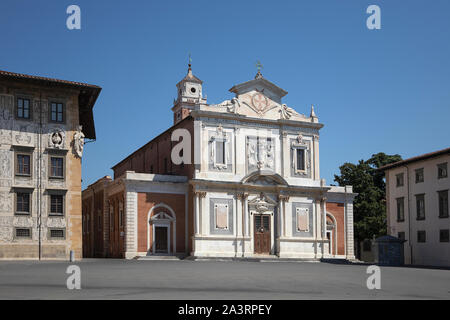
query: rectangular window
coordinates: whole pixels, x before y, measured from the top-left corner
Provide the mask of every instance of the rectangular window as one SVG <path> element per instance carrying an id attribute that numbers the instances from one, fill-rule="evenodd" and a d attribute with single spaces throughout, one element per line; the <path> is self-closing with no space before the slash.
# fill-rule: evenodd
<path id="1" fill-rule="evenodd" d="M 416 195 L 416 204 L 417 220 L 424 220 L 425 218 L 425 201 L 424 194 L 419 194 L 421 195 Z"/>
<path id="2" fill-rule="evenodd" d="M 214 208 L 215 210 L 215 215 L 216 225 L 215 223 L 217 229 L 228 229 L 228 205 L 226 204 L 215 204 Z"/>
<path id="3" fill-rule="evenodd" d="M 398 239 L 403 240 L 405 240 L 405 232 L 398 232 Z"/>
<path id="4" fill-rule="evenodd" d="M 16 154 L 16 175 L 20 175 L 29 176 L 31 175 L 31 156 L 28 154 Z"/>
<path id="5" fill-rule="evenodd" d="M 438 170 L 438 179 L 445 178 L 448 176 L 447 165 L 447 163 L 437 164 Z"/>
<path id="6" fill-rule="evenodd" d="M 55 229 L 57 228 L 53 228 L 49 230 L 49 238 L 52 239 L 65 239 L 65 229 L 61 228 Z"/>
<path id="7" fill-rule="evenodd" d="M 153 174 L 154 172 L 154 168 L 152 164 L 150 167 L 150 174 Z"/>
<path id="8" fill-rule="evenodd" d="M 449 238 L 449 229 L 445 229 L 447 230 L 440 230 L 440 242 L 448 242 L 450 241 Z"/>
<path id="9" fill-rule="evenodd" d="M 30 207 L 30 193 L 24 192 L 17 192 L 16 195 L 16 214 L 30 214 L 31 210 L 30 212 L 31 205 Z"/>
<path id="10" fill-rule="evenodd" d="M 423 231 L 417 231 L 417 242 L 421 243 L 425 243 L 426 241 L 426 232 L 422 230 Z"/>
<path id="11" fill-rule="evenodd" d="M 297 231 L 304 232 L 308 232 L 309 230 L 309 212 L 308 208 L 296 208 L 297 226 Z"/>
<path id="12" fill-rule="evenodd" d="M 397 203 L 397 221 L 400 222 L 404 221 L 404 197 L 401 197 L 396 199 Z"/>
<path id="13" fill-rule="evenodd" d="M 50 157 L 50 177 L 53 178 L 63 178 L 64 176 L 64 158 L 60 157 Z"/>
<path id="14" fill-rule="evenodd" d="M 438 191 L 439 205 L 439 218 L 448 218 L 449 216 L 448 194 L 448 190 L 443 190 L 445 191 Z"/>
<path id="15" fill-rule="evenodd" d="M 396 186 L 399 187 L 403 186 L 404 184 L 403 173 L 399 173 L 401 174 L 397 174 L 396 177 Z"/>
<path id="16" fill-rule="evenodd" d="M 415 183 L 420 183 L 424 181 L 424 169 L 422 168 L 418 169 L 416 169 L 415 172 Z"/>
<path id="17" fill-rule="evenodd" d="M 53 215 L 63 215 L 64 213 L 64 195 L 58 194 L 51 194 L 50 197 L 50 214 Z"/>
<path id="18" fill-rule="evenodd" d="M 22 98 L 17 98 L 16 114 L 17 118 L 24 119 L 31 119 L 31 106 L 30 99 Z"/>
<path id="19" fill-rule="evenodd" d="M 31 228 L 15 228 L 15 237 L 18 238 L 31 238 Z"/>
<path id="20" fill-rule="evenodd" d="M 63 103 L 52 102 L 50 108 L 50 120 L 53 122 L 64 122 L 64 107 Z"/>
<path id="21" fill-rule="evenodd" d="M 225 164 L 225 141 L 216 141 L 216 160 L 216 164 Z"/>
<path id="22" fill-rule="evenodd" d="M 304 171 L 305 169 L 305 149 L 297 148 L 296 151 L 296 170 L 299 171 Z"/>

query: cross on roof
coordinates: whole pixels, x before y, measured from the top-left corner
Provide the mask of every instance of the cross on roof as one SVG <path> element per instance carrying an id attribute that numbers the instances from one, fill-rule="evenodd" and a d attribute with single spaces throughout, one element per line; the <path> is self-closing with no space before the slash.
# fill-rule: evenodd
<path id="1" fill-rule="evenodd" d="M 263 67 L 264 66 L 260 63 L 259 59 L 256 63 L 256 68 L 257 66 L 258 73 L 260 73 L 260 71 Z"/>

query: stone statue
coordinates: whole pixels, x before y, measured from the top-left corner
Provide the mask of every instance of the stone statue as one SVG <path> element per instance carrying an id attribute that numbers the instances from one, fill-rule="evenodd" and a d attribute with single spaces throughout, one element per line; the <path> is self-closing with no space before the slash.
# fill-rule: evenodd
<path id="1" fill-rule="evenodd" d="M 80 159 L 82 157 L 84 145 L 84 140 L 85 136 L 82 131 L 82 126 L 80 125 L 77 130 L 74 134 L 74 140 L 73 144 L 74 152 Z"/>

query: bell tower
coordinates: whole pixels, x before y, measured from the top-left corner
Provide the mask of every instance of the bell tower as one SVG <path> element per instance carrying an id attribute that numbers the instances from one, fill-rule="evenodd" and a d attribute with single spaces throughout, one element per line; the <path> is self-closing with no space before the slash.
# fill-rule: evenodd
<path id="1" fill-rule="evenodd" d="M 191 59 L 189 58 L 188 70 L 187 74 L 181 81 L 177 83 L 177 98 L 174 102 L 174 106 L 171 108 L 174 113 L 174 124 L 178 123 L 178 122 L 187 117 L 195 105 L 202 104 L 206 104 L 206 98 L 204 99 L 202 95 L 202 83 L 203 83 L 200 79 L 193 75 L 191 65 Z"/>

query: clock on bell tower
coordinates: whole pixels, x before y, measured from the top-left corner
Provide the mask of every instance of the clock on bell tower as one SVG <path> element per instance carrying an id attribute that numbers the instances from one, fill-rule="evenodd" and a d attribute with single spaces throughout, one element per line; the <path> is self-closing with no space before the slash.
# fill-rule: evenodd
<path id="1" fill-rule="evenodd" d="M 177 83 L 177 98 L 174 102 L 172 109 L 174 113 L 174 124 L 178 123 L 178 122 L 187 117 L 196 104 L 206 103 L 206 99 L 203 99 L 202 92 L 202 83 L 203 83 L 200 79 L 193 75 L 191 65 L 191 59 L 189 58 L 188 70 L 187 74 L 181 81 Z"/>

